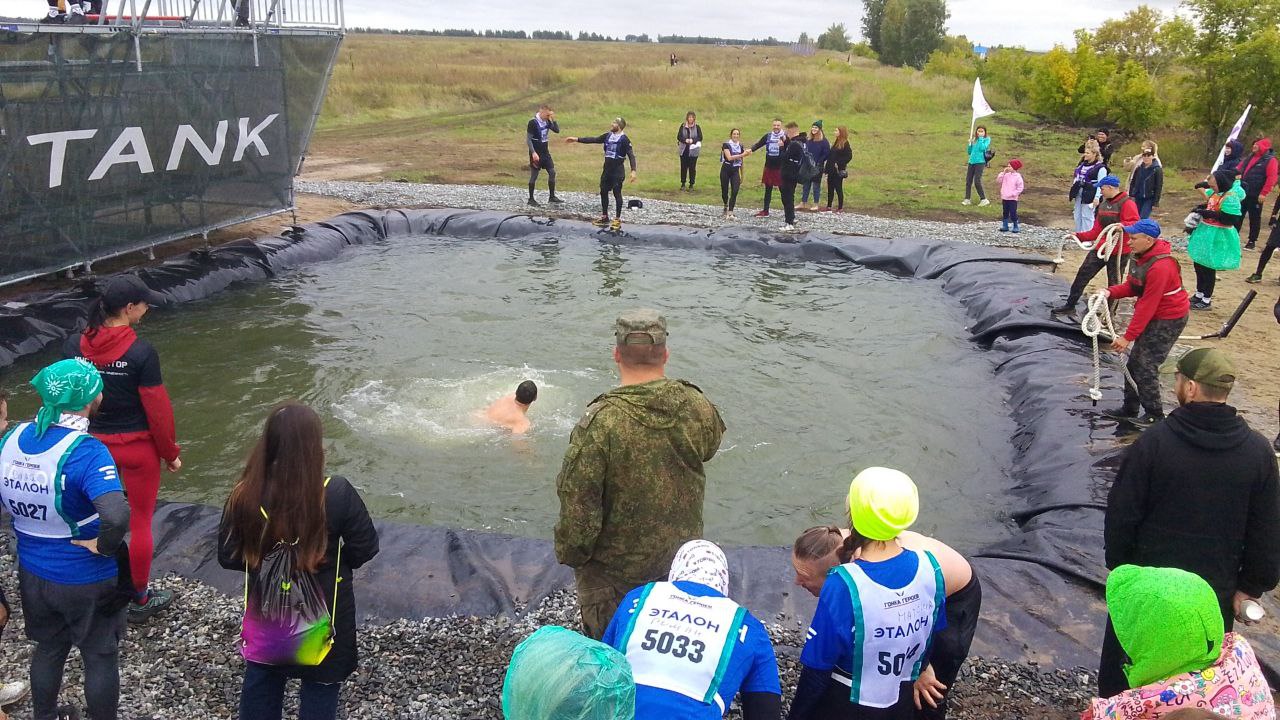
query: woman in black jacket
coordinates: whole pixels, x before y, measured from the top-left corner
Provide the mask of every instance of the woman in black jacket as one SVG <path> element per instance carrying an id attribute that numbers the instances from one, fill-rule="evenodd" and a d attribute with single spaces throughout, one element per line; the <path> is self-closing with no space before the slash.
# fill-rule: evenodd
<path id="1" fill-rule="evenodd" d="M 696 122 L 696 114 L 690 110 L 686 115 L 685 121 L 680 127 L 677 134 L 677 139 L 681 170 L 681 190 L 686 189 L 686 180 L 688 189 L 692 192 L 696 179 L 696 167 L 703 139 L 701 128 Z"/>
<path id="2" fill-rule="evenodd" d="M 826 161 L 825 171 L 828 181 L 827 201 L 825 211 L 832 211 L 832 201 L 837 195 L 839 202 L 835 212 L 842 213 L 844 200 L 843 181 L 847 176 L 847 167 L 852 160 L 852 151 L 848 136 L 847 126 L 838 126 L 836 138 Z"/>
<path id="3" fill-rule="evenodd" d="M 323 430 L 317 413 L 301 403 L 288 402 L 271 411 L 266 426 L 226 504 L 219 529 L 219 563 L 225 568 L 248 573 L 252 585 L 264 558 L 280 541 L 292 540 L 298 570 L 312 574 L 322 592 L 332 620 L 333 645 L 319 665 L 265 665 L 247 660 L 240 704 L 240 720 L 279 720 L 282 716 L 283 694 L 288 678 L 301 679 L 300 718 L 307 720 L 336 719 L 341 684 L 356 668 L 358 659 L 355 632 L 355 600 L 352 584 L 353 571 L 372 559 L 379 551 L 377 531 L 360 496 L 345 478 L 324 476 Z M 335 584 L 337 601 L 333 606 Z"/>

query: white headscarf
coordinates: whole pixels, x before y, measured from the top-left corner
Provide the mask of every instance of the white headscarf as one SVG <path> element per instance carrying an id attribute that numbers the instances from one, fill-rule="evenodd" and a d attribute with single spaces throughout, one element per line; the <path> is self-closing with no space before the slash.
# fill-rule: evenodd
<path id="1" fill-rule="evenodd" d="M 669 582 L 684 581 L 694 582 L 710 587 L 727 597 L 729 582 L 727 559 L 722 549 L 712 542 L 704 540 L 693 540 L 686 543 L 678 550 L 673 559 L 669 575 Z"/>

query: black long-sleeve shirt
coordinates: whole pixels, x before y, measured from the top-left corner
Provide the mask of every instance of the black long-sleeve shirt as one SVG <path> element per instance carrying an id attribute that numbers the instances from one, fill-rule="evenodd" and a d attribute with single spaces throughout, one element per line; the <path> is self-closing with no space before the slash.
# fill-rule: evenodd
<path id="1" fill-rule="evenodd" d="M 527 125 L 527 136 L 526 138 L 528 149 L 531 154 L 535 152 L 541 156 L 546 155 L 549 151 L 547 140 L 543 138 L 543 133 L 536 116 L 531 118 Z M 548 132 L 553 132 L 558 134 L 560 131 L 558 124 L 555 120 L 549 120 L 547 126 Z"/>
<path id="2" fill-rule="evenodd" d="M 776 155 L 766 152 L 764 163 L 765 167 L 774 168 L 782 166 L 783 150 L 788 141 L 784 133 L 779 133 L 779 137 L 775 139 L 778 146 L 778 151 Z M 763 135 L 751 148 L 753 152 L 763 147 L 767 147 L 773 134 L 774 133 L 770 132 Z"/>
<path id="3" fill-rule="evenodd" d="M 130 509 L 126 498 L 123 492 L 108 492 L 92 500 L 95 511 L 99 515 L 98 554 L 106 556 L 113 555 L 122 542 L 129 527 Z"/>
<path id="4" fill-rule="evenodd" d="M 846 170 L 848 165 L 852 160 L 853 155 L 851 145 L 846 144 L 843 148 L 832 148 L 830 153 L 827 157 L 825 171 L 830 174 L 837 174 L 841 171 Z"/>
<path id="5" fill-rule="evenodd" d="M 637 163 L 634 149 L 629 137 L 622 132 L 613 144 L 610 143 L 611 131 L 598 136 L 577 138 L 579 143 L 592 144 L 601 144 L 605 146 L 604 172 L 611 173 L 622 171 L 624 159 L 629 161 L 631 172 L 637 171 Z"/>

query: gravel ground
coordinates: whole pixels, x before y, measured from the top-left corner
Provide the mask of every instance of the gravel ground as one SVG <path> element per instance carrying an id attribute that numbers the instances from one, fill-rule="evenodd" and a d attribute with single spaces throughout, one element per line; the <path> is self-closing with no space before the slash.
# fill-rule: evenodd
<path id="1" fill-rule="evenodd" d="M 561 193 L 564 205 L 530 208 L 526 203 L 527 193 L 523 189 L 504 186 L 421 184 L 394 182 L 327 181 L 315 182 L 297 181 L 297 191 L 337 197 L 362 205 L 386 207 L 418 207 L 422 206 L 468 208 L 595 219 L 599 213 L 599 195 L 584 193 Z M 1000 210 L 996 201 L 990 208 L 972 208 L 991 220 L 967 223 L 890 219 L 852 213 L 797 213 L 797 224 L 801 229 L 882 237 L 929 237 L 975 244 L 996 245 L 1057 253 L 1064 231 L 1023 224 L 1019 235 L 998 232 Z M 728 225 L 780 228 L 782 223 L 782 206 L 776 197 L 770 218 L 752 217 L 759 207 L 760 192 L 745 192 L 739 196 L 743 202 L 732 221 L 722 220 L 720 207 L 644 199 L 644 208 L 624 211 L 624 221 L 645 224 L 674 224 L 705 227 Z M 539 188 L 537 195 L 540 201 L 545 199 L 545 189 Z"/>
<path id="2" fill-rule="evenodd" d="M 572 591 L 562 591 L 515 617 L 458 617 L 364 625 L 360 633 L 361 668 L 344 685 L 342 718 L 359 719 L 467 720 L 499 718 L 502 679 L 513 647 L 537 628 L 552 623 L 577 629 L 576 604 Z M 176 607 L 143 626 L 130 626 L 122 651 L 121 719 L 156 719 L 227 718 L 235 717 L 243 666 L 236 645 L 241 615 L 241 599 L 230 598 L 205 585 L 168 576 L 156 584 L 179 593 Z M 966 665 L 956 686 L 950 717 L 962 720 L 997 718 L 1075 718 L 1091 696 L 1094 675 L 1082 669 L 1046 671 L 1032 665 L 974 658 Z M 7 536 L 0 532 L 0 584 L 14 605 L 14 615 L 0 642 L 0 680 L 25 678 L 32 648 L 23 635 L 22 611 L 17 602 L 16 572 Z M 784 690 L 795 687 L 801 630 L 776 624 L 768 626 L 778 652 Z M 63 701 L 83 707 L 81 668 L 74 650 L 65 678 Z M 8 709 L 15 720 L 31 718 L 29 700 Z"/>

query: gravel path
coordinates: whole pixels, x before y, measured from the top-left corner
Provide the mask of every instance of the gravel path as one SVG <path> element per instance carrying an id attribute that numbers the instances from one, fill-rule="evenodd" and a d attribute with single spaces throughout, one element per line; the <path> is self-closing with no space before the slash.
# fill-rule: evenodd
<path id="1" fill-rule="evenodd" d="M 560 193 L 565 203 L 558 208 L 544 204 L 542 208 L 530 208 L 526 203 L 527 194 L 523 189 L 504 186 L 421 184 L 394 182 L 321 181 L 317 182 L 297 181 L 295 185 L 298 191 L 342 198 L 358 204 L 385 207 L 417 207 L 422 206 L 468 208 L 575 217 L 591 220 L 599 215 L 599 195 L 583 193 Z M 797 224 L 801 229 L 885 237 L 930 237 L 974 244 L 996 245 L 1057 253 L 1064 231 L 1023 224 L 1019 235 L 998 232 L 1000 210 L 997 202 L 989 207 L 972 209 L 990 220 L 965 223 L 881 218 L 853 213 L 797 213 Z M 732 221 L 722 220 L 720 207 L 644 199 L 644 208 L 624 211 L 624 221 L 646 224 L 674 224 L 705 227 L 729 225 L 781 228 L 783 211 L 777 197 L 771 218 L 754 218 L 760 197 L 758 193 L 745 193 L 739 198 L 745 200 Z M 540 188 L 536 197 L 545 200 L 545 190 Z"/>
<path id="2" fill-rule="evenodd" d="M 516 617 L 446 618 L 365 625 L 360 632 L 361 668 L 344 684 L 342 717 L 365 720 L 452 720 L 499 719 L 502 680 L 513 647 L 537 628 L 550 623 L 576 628 L 576 602 L 571 591 L 562 591 Z M 205 585 L 170 577 L 159 580 L 157 586 L 179 592 L 176 607 L 145 625 L 130 627 L 122 649 L 122 697 L 120 717 L 124 720 L 156 719 L 229 718 L 236 714 L 243 663 L 236 648 L 241 614 L 241 599 L 230 598 Z M 956 686 L 950 717 L 960 720 L 1031 717 L 1067 720 L 1075 718 L 1091 696 L 1092 675 L 1084 670 L 1042 670 L 1036 666 L 971 658 Z M 13 557 L 7 535 L 0 533 L 0 582 L 14 606 L 14 615 L 0 642 L 0 680 L 26 678 L 32 645 L 25 640 Z M 785 692 L 795 687 L 801 631 L 775 624 L 768 626 L 778 652 Z M 63 701 L 83 707 L 81 668 L 74 651 L 65 678 Z M 31 718 L 30 702 L 9 708 L 15 720 Z"/>

